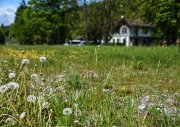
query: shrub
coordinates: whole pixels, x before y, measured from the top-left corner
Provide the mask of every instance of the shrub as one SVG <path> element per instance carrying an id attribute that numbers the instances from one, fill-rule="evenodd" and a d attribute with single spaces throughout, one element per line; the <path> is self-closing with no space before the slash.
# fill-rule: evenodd
<path id="1" fill-rule="evenodd" d="M 0 31 L 0 44 L 5 44 L 5 36 L 1 30 Z"/>

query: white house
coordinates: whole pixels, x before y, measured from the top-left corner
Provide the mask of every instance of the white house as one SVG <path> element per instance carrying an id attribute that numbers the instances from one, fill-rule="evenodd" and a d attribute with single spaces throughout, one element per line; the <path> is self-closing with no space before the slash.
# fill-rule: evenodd
<path id="1" fill-rule="evenodd" d="M 131 45 L 137 45 L 141 44 L 143 45 L 147 45 L 151 44 L 153 38 L 152 37 L 152 30 L 153 26 L 150 24 L 144 22 L 140 19 L 124 18 L 122 18 L 118 24 L 116 28 L 112 34 L 111 37 L 110 43 L 124 43 L 127 47 Z"/>

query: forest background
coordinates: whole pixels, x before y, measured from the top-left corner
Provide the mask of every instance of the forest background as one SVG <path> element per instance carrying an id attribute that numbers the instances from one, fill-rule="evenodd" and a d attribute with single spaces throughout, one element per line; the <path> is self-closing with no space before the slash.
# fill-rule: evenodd
<path id="1" fill-rule="evenodd" d="M 22 0 L 17 10 L 14 22 L 10 26 L 5 26 L 1 23 L 0 30 L 0 44 L 25 44 L 29 45 L 36 44 L 40 45 L 41 44 L 63 44 L 68 41 L 74 39 L 78 38 L 82 38 L 88 42 L 89 40 L 95 44 L 99 44 L 101 40 L 105 38 L 105 44 L 108 44 L 108 39 L 110 39 L 114 29 L 116 27 L 122 16 L 126 18 L 139 18 L 143 20 L 152 24 L 155 28 L 153 37 L 158 39 L 156 41 L 158 42 L 163 39 L 167 39 L 169 44 L 174 44 L 179 37 L 180 33 L 180 3 L 176 0 L 29 0 L 28 3 Z"/>

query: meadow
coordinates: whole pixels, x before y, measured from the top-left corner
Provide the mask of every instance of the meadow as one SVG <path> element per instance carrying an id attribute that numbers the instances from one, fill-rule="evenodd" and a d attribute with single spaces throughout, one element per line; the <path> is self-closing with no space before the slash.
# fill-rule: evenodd
<path id="1" fill-rule="evenodd" d="M 178 47 L 128 47 L 130 48 L 115 46 L 0 46 L 0 126 L 3 127 L 13 126 L 18 127 L 180 127 L 180 52 Z"/>

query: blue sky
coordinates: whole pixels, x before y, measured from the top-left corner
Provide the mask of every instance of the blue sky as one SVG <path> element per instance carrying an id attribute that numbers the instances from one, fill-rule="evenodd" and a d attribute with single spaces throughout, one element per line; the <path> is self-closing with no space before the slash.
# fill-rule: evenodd
<path id="1" fill-rule="evenodd" d="M 13 23 L 15 15 L 15 13 L 17 9 L 17 8 L 20 4 L 21 0 L 0 0 L 0 24 L 9 25 L 12 23 Z"/>

